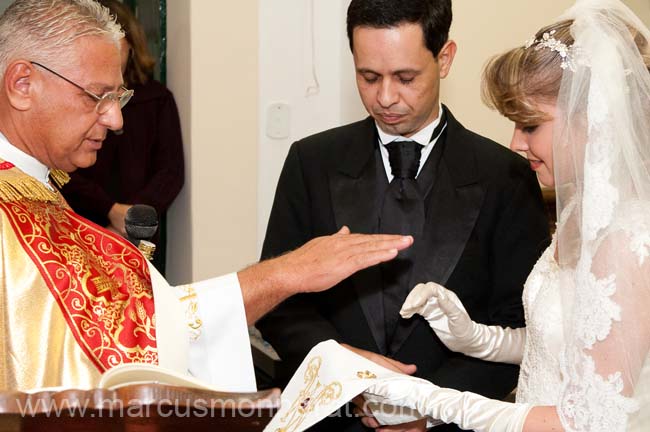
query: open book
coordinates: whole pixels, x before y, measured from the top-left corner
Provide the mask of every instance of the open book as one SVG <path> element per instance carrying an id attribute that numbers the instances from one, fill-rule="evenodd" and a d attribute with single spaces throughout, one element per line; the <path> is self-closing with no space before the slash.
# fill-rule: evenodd
<path id="1" fill-rule="evenodd" d="M 235 427 L 245 426 L 259 428 L 268 422 L 280 406 L 280 389 L 274 389 L 257 392 L 231 392 L 224 388 L 218 388 L 194 377 L 154 365 L 133 363 L 118 366 L 103 374 L 97 388 L 83 389 L 56 387 L 34 389 L 28 392 L 0 392 L 0 424 L 4 424 L 2 415 L 18 415 L 23 418 L 30 418 L 44 414 L 46 419 L 63 416 L 83 425 L 85 420 L 105 417 L 127 422 L 129 417 L 143 417 L 156 424 L 175 424 L 188 416 L 193 416 L 197 421 L 216 422 L 227 430 L 240 430 Z M 89 430 L 94 428 L 85 426 L 74 430 Z"/>
<path id="2" fill-rule="evenodd" d="M 119 365 L 107 371 L 103 374 L 99 383 L 99 388 L 113 389 L 128 385 L 152 383 L 223 392 L 229 389 L 218 389 L 206 383 L 187 374 L 183 374 L 156 365 L 140 363 L 128 363 Z"/>

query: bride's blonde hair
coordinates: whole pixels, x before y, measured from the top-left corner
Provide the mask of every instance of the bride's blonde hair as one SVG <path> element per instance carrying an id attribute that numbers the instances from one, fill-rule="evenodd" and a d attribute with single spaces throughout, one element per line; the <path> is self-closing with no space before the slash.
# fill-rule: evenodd
<path id="1" fill-rule="evenodd" d="M 481 94 L 484 103 L 489 107 L 495 109 L 510 120 L 526 125 L 534 125 L 550 119 L 541 111 L 536 108 L 537 103 L 554 103 L 558 95 L 566 61 L 556 49 L 551 49 L 539 43 L 529 43 L 528 45 L 515 48 L 494 57 L 487 62 L 482 75 Z M 534 41 L 543 41 L 545 34 L 550 35 L 560 44 L 570 48 L 575 43 L 570 31 L 574 20 L 564 20 L 541 29 L 535 34 Z M 647 67 L 650 67 L 650 55 L 648 51 L 648 41 L 634 30 L 635 41 Z"/>

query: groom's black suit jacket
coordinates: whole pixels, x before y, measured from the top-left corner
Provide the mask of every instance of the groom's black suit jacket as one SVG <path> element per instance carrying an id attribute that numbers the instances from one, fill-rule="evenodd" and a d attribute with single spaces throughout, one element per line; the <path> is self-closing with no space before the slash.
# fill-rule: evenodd
<path id="1" fill-rule="evenodd" d="M 438 164 L 428 163 L 422 168 L 436 170 L 433 185 L 425 198 L 426 218 L 424 235 L 411 247 L 416 248 L 416 262 L 411 276 L 412 286 L 419 282 L 436 281 L 456 293 L 473 319 L 482 323 L 516 327 L 524 326 L 521 298 L 523 284 L 532 267 L 549 241 L 548 224 L 538 182 L 524 159 L 505 148 L 464 128 L 445 107 L 449 124 L 436 146 L 442 146 Z M 387 341 L 384 330 L 381 269 L 377 266 L 357 273 L 328 291 L 296 296 L 287 300 L 257 324 L 263 335 L 274 346 L 283 360 L 286 379 L 297 367 L 311 348 L 320 341 L 332 339 L 418 365 L 417 375 L 442 386 L 477 392 L 492 397 L 504 397 L 515 386 L 518 367 L 481 361 L 448 351 L 421 316 L 402 321 L 391 341 Z M 272 257 L 298 247 L 314 237 L 331 234 L 346 224 L 353 232 L 376 233 L 382 195 L 388 182 L 379 159 L 377 131 L 372 117 L 362 121 L 320 133 L 294 143 L 289 152 L 279 181 L 262 252 L 262 258 Z"/>

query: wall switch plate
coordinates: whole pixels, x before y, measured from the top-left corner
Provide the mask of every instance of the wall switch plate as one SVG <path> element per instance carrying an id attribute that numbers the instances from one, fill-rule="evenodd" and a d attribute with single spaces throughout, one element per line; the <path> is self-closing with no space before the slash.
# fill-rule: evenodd
<path id="1" fill-rule="evenodd" d="M 268 105 L 266 116 L 267 116 L 266 134 L 269 138 L 276 139 L 285 139 L 290 137 L 290 108 L 289 104 L 279 102 Z"/>

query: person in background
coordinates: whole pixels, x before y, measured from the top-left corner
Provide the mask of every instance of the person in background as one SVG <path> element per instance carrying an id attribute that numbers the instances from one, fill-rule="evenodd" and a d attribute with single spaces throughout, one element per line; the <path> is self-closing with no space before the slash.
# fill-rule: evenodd
<path id="1" fill-rule="evenodd" d="M 179 116 L 172 93 L 162 84 L 152 78 L 156 61 L 149 52 L 145 35 L 142 27 L 128 6 L 116 0 L 99 0 L 101 4 L 107 7 L 122 27 L 126 37 L 121 42 L 122 69 L 125 86 L 134 90 L 134 96 L 123 110 L 124 124 L 123 128 L 108 135 L 97 155 L 97 162 L 91 167 L 78 170 L 71 174 L 71 180 L 62 190 L 63 195 L 74 210 L 88 219 L 125 237 L 124 220 L 127 211 L 133 204 L 146 204 L 155 208 L 159 218 L 159 230 L 151 241 L 157 245 L 153 263 L 163 275 L 165 266 L 166 212 L 182 188 L 184 180 L 183 148 Z"/>

